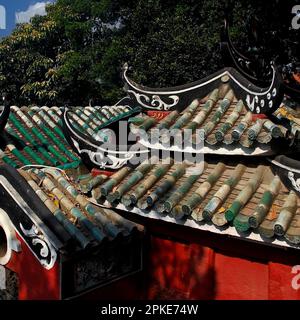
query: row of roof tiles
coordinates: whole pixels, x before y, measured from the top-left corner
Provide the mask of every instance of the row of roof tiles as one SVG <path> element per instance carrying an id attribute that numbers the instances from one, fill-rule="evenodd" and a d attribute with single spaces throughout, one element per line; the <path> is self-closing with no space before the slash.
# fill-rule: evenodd
<path id="1" fill-rule="evenodd" d="M 237 101 L 232 90 L 224 85 L 219 88 L 212 91 L 208 96 L 203 99 L 195 99 L 182 113 L 176 110 L 171 112 L 163 119 L 159 121 L 153 118 L 146 116 L 133 118 L 130 120 L 131 124 L 131 129 L 135 134 L 139 128 L 148 132 L 148 142 L 153 143 L 153 137 L 155 137 L 155 129 L 160 130 L 164 129 L 173 130 L 180 130 L 179 137 L 183 135 L 183 130 L 190 129 L 192 133 L 190 141 L 195 144 L 201 141 L 205 141 L 207 145 L 217 147 L 230 145 L 247 148 L 253 148 L 258 144 L 267 144 L 274 138 L 285 137 L 287 133 L 287 128 L 280 124 L 276 124 L 268 118 L 259 118 L 246 109 L 242 101 Z M 176 144 L 176 136 L 170 142 L 169 134 L 164 142 L 164 136 L 162 133 L 159 137 L 161 145 L 171 143 Z M 291 118 L 289 120 L 294 132 L 300 131 L 300 125 Z M 278 120 L 285 117 L 284 106 L 276 114 Z"/>
<path id="2" fill-rule="evenodd" d="M 66 140 L 62 130 L 62 123 L 61 119 L 63 110 L 57 107 L 47 108 L 49 107 L 23 107 L 19 108 L 12 105 L 8 122 L 0 137 L 0 162 L 6 163 L 16 168 L 34 164 L 39 165 L 53 166 L 65 169 L 78 167 L 82 160 L 74 153 Z M 81 108 L 72 108 L 71 120 L 78 130 L 95 133 L 100 129 L 118 114 L 126 112 L 126 107 L 112 107 L 108 108 L 92 107 Z"/>
<path id="3" fill-rule="evenodd" d="M 91 191 L 93 198 L 100 203 L 115 207 L 122 203 L 129 211 L 137 207 L 143 214 L 151 209 L 159 213 L 162 219 L 167 215 L 173 217 L 178 221 L 184 219 L 192 219 L 200 224 L 207 223 L 223 228 L 233 225 L 238 232 L 258 232 L 264 237 L 271 238 L 278 237 L 294 244 L 300 244 L 300 200 L 294 191 L 287 190 L 282 184 L 278 176 L 274 176 L 268 167 L 263 165 L 240 164 L 231 166 L 221 162 L 217 163 L 205 163 L 203 173 L 199 165 L 191 166 L 184 163 L 174 163 L 171 158 L 168 163 L 149 164 L 149 161 L 143 163 L 136 168 L 124 167 L 110 177 L 102 175 L 95 177 L 85 176 L 81 178 L 80 187 L 82 191 L 87 193 Z"/>
<path id="4" fill-rule="evenodd" d="M 132 228 L 112 211 L 103 211 L 89 202 L 81 193 L 91 193 L 100 204 L 105 199 L 114 206 L 123 203 L 130 210 L 131 206 L 145 212 L 151 208 L 160 214 L 162 218 L 167 214 L 178 220 L 192 219 L 198 223 L 212 223 L 219 227 L 234 225 L 239 232 L 257 231 L 266 237 L 283 237 L 291 243 L 300 244 L 300 225 L 299 200 L 293 191 L 288 192 L 282 185 L 277 176 L 267 182 L 263 178 L 265 166 L 254 167 L 250 164 L 230 166 L 224 164 L 206 163 L 204 173 L 184 163 L 174 163 L 171 158 L 169 164 L 155 164 L 144 163 L 136 168 L 126 167 L 118 171 L 110 178 L 105 175 L 93 176 L 89 174 L 78 177 L 74 184 L 58 170 L 51 169 L 20 171 L 45 204 L 81 247 L 115 237 Z M 78 167 L 80 160 L 74 153 L 64 138 L 61 121 L 62 109 L 57 107 L 49 108 L 22 108 L 12 107 L 9 121 L 1 138 L 1 160 L 15 167 L 21 167 L 33 164 L 55 166 L 65 169 Z M 208 128 L 207 140 L 211 135 L 217 136 L 218 129 L 227 134 L 236 127 L 240 129 L 244 121 L 237 121 L 247 116 L 245 109 L 238 117 L 236 108 L 244 108 L 241 102 L 237 102 L 230 90 L 218 97 L 215 91 L 204 100 L 193 102 L 183 114 L 173 111 L 157 125 L 155 118 L 147 118 L 141 125 L 145 130 L 168 123 L 166 128 L 198 128 L 198 120 L 202 119 L 204 132 Z M 128 111 L 126 107 L 98 108 L 73 108 L 70 116 L 72 124 L 79 130 L 96 138 L 99 130 L 112 119 Z M 260 131 L 256 138 L 278 132 L 284 133 L 285 128 L 277 125 L 268 120 L 264 120 Z M 284 117 L 293 123 L 297 131 L 297 118 L 286 108 L 277 111 L 278 117 Z M 241 135 L 248 135 L 253 125 L 248 125 Z M 202 108 L 208 105 L 212 108 L 208 116 Z M 120 222 L 121 231 L 113 227 Z M 222 109 L 226 104 L 228 109 L 222 113 Z M 217 117 L 221 121 L 214 126 Z M 229 117 L 221 118 L 228 113 Z M 229 123 L 235 117 L 235 122 Z M 211 97 L 215 95 L 215 102 Z"/>
<path id="5" fill-rule="evenodd" d="M 45 168 L 43 169 L 36 169 L 24 170 L 20 169 L 19 172 L 25 179 L 41 200 L 58 221 L 72 237 L 77 246 L 83 249 L 89 246 L 96 245 L 124 237 L 128 236 L 138 230 L 137 225 L 123 218 L 112 210 L 101 208 L 88 201 L 87 198 L 77 191 L 76 187 L 70 179 L 60 170 L 53 168 Z"/>
<path id="6" fill-rule="evenodd" d="M 22 168 L 18 170 L 56 219 L 72 237 L 76 248 L 81 249 L 106 243 L 108 241 L 118 241 L 134 234 L 139 226 L 123 218 L 112 210 L 101 208 L 89 202 L 86 197 L 82 195 L 77 185 L 72 183 L 61 169 L 69 171 L 80 167 L 82 172 L 87 171 L 81 161 L 80 157 L 75 154 L 65 138 L 62 126 L 62 108 L 54 107 L 50 108 L 46 107 L 23 107 L 19 108 L 12 106 L 8 121 L 3 132 L 0 133 L 0 162 L 8 164 L 16 168 Z M 113 107 L 107 108 L 93 107 L 79 108 L 72 108 L 70 115 L 73 125 L 79 130 L 83 132 L 95 133 L 108 123 L 115 117 L 128 111 L 126 107 Z"/>

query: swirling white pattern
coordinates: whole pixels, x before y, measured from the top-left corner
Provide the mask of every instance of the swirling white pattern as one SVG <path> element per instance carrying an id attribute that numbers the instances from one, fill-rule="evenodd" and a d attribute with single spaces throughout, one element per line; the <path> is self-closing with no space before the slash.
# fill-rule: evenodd
<path id="1" fill-rule="evenodd" d="M 178 104 L 180 98 L 176 95 L 171 95 L 165 98 L 171 99 L 174 101 L 173 102 L 169 104 L 163 101 L 162 100 L 160 96 L 156 94 L 151 96 L 151 100 L 147 95 L 138 93 L 132 90 L 128 90 L 129 95 L 130 93 L 134 95 L 138 103 L 146 108 L 150 109 L 163 110 L 167 111 L 168 110 L 174 106 Z M 143 99 L 144 101 L 141 100 Z"/>
<path id="2" fill-rule="evenodd" d="M 20 227 L 22 231 L 25 236 L 32 239 L 32 242 L 33 246 L 40 245 L 41 245 L 40 254 L 41 259 L 39 259 L 44 268 L 48 270 L 52 268 L 53 267 L 55 263 L 57 258 L 57 254 L 55 250 L 52 246 L 50 242 L 48 241 L 44 235 L 40 234 L 38 229 L 36 225 L 34 225 L 28 230 L 23 227 L 22 223 L 20 223 Z M 42 259 L 48 257 L 48 255 L 50 259 L 49 263 L 47 259 Z"/>
<path id="3" fill-rule="evenodd" d="M 94 164 L 99 166 L 103 169 L 107 168 L 112 169 L 119 169 L 125 165 L 129 160 L 133 158 L 134 154 L 129 154 L 127 155 L 122 159 L 116 157 L 108 153 L 105 157 L 103 153 L 104 152 L 94 152 L 90 150 L 84 149 L 80 151 L 81 155 L 83 153 L 89 154 L 88 155 L 90 159 Z M 111 161 L 112 163 L 110 166 L 107 161 L 105 161 L 105 158 Z"/>
<path id="4" fill-rule="evenodd" d="M 296 180 L 295 181 L 294 174 L 293 172 L 288 172 L 288 177 L 292 184 L 295 189 L 299 192 L 300 192 L 300 178 Z"/>

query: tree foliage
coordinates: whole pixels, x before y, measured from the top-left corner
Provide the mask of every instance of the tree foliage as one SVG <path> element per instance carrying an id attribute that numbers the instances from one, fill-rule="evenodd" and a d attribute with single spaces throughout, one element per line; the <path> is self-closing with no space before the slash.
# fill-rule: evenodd
<path id="1" fill-rule="evenodd" d="M 213 0 L 96 0 L 57 0 L 55 4 L 48 5 L 46 16 L 33 18 L 30 23 L 18 25 L 11 35 L 0 42 L 0 91 L 13 97 L 16 104 L 59 105 L 69 104 L 74 105 L 86 104 L 91 100 L 95 103 L 114 103 L 123 96 L 120 72 L 124 62 L 128 62 L 133 68 L 132 76 L 137 82 L 156 87 L 173 86 L 196 80 L 223 67 L 219 49 L 220 33 L 223 26 L 224 11 L 227 7 L 233 20 L 231 32 L 238 47 L 248 50 L 254 47 L 258 50 L 267 51 L 270 56 L 277 56 L 280 50 L 286 53 L 282 58 L 288 60 L 290 55 L 297 56 L 299 49 L 297 43 L 300 30 L 290 30 L 291 8 L 295 1 L 281 1 L 243 0 L 239 1 Z M 255 16 L 258 23 L 260 37 L 254 41 L 248 34 L 246 27 L 251 16 Z M 280 40 L 280 47 L 275 43 Z"/>

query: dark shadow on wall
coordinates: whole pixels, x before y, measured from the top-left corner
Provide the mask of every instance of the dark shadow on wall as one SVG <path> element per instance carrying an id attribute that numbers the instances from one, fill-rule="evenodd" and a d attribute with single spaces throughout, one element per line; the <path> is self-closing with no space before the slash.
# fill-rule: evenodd
<path id="1" fill-rule="evenodd" d="M 18 300 L 19 282 L 18 275 L 12 271 L 2 266 L 0 266 L 0 274 L 1 272 L 0 279 L 1 277 L 0 286 L 0 300 Z"/>
<path id="2" fill-rule="evenodd" d="M 215 298 L 216 286 L 214 264 L 214 253 L 211 249 L 194 244 L 186 244 L 167 240 L 155 237 L 151 237 L 151 247 L 146 271 L 147 275 L 146 285 L 147 297 L 149 299 L 213 299 Z"/>

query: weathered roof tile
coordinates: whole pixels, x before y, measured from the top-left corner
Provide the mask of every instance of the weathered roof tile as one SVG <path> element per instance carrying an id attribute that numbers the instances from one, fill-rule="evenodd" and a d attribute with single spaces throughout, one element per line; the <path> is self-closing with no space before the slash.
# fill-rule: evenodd
<path id="1" fill-rule="evenodd" d="M 169 129 L 171 133 L 173 129 L 181 130 L 181 135 L 184 136 L 184 130 L 188 129 L 192 130 L 192 141 L 194 145 L 205 139 L 206 153 L 218 153 L 218 149 L 222 147 L 228 148 L 230 145 L 230 153 L 232 154 L 241 147 L 244 151 L 244 154 L 251 154 L 256 147 L 261 147 L 265 151 L 268 144 L 274 139 L 286 136 L 287 128 L 281 124 L 274 123 L 269 117 L 258 117 L 246 109 L 242 101 L 236 98 L 233 91 L 227 86 L 223 84 L 220 87 L 215 89 L 203 99 L 200 97 L 192 102 L 186 109 L 181 112 L 175 110 L 170 112 L 164 119 L 159 120 L 154 120 L 147 116 L 130 121 L 132 133 L 136 133 L 141 129 L 148 132 L 148 137 L 145 145 L 151 146 L 151 135 L 156 131 L 153 129 Z M 166 134 L 161 131 L 160 144 L 170 143 L 174 145 L 175 141 L 172 136 Z M 282 112 L 277 113 L 277 118 L 285 117 Z M 290 116 L 288 121 L 297 125 Z M 283 104 L 281 110 L 285 108 Z M 144 143 L 142 138 L 140 143 Z"/>
<path id="2" fill-rule="evenodd" d="M 263 238 L 273 238 L 284 235 L 290 243 L 297 244 L 300 237 L 300 228 L 296 227 L 295 222 L 300 214 L 300 198 L 292 191 L 288 192 L 277 176 L 273 176 L 267 165 L 259 165 L 243 162 L 237 165 L 226 163 L 221 162 L 205 163 L 203 172 L 198 174 L 187 174 L 189 165 L 175 163 L 150 165 L 143 163 L 134 170 L 121 169 L 126 175 L 120 174 L 121 170 L 106 180 L 105 184 L 99 186 L 99 190 L 105 189 L 109 186 L 110 192 L 99 192 L 96 200 L 108 206 L 112 205 L 117 208 L 123 209 L 122 204 L 126 206 L 126 210 L 146 215 L 149 210 L 157 213 L 163 221 L 167 216 L 174 218 L 173 222 L 191 220 L 196 221 L 200 226 L 204 223 L 212 223 L 219 227 L 227 228 L 233 225 L 239 233 L 251 232 L 256 229 Z"/>
<path id="3" fill-rule="evenodd" d="M 138 167 L 126 166 L 109 176 L 102 174 L 95 176 L 86 170 L 67 176 L 58 169 L 51 168 L 19 170 L 42 201 L 81 248 L 125 236 L 136 230 L 137 226 L 121 217 L 113 211 L 101 208 L 90 202 L 84 194 L 89 195 L 100 204 L 136 212 L 142 215 L 154 211 L 157 217 L 182 224 L 192 220 L 196 226 L 213 225 L 224 230 L 233 226 L 241 233 L 256 231 L 264 238 L 284 238 L 291 244 L 300 244 L 300 224 L 299 197 L 292 191 L 288 193 L 277 176 L 273 175 L 268 167 L 251 160 L 234 162 L 227 159 L 218 162 L 208 157 L 204 165 L 204 171 L 199 167 L 184 163 L 176 163 L 171 157 L 164 163 L 157 162 L 157 158 L 141 163 Z M 130 120 L 132 130 L 144 129 L 149 133 L 156 129 L 191 129 L 195 140 L 196 129 L 200 129 L 199 137 L 205 139 L 206 145 L 218 149 L 225 146 L 253 149 L 260 144 L 266 145 L 274 139 L 286 136 L 286 127 L 269 119 L 254 117 L 234 95 L 233 91 L 225 84 L 214 90 L 204 98 L 194 99 L 184 112 L 173 111 L 161 120 L 146 115 Z M 1 135 L 0 155 L 1 161 L 18 168 L 28 165 L 53 166 L 64 169 L 77 168 L 81 161 L 68 144 L 62 131 L 62 110 L 57 107 L 21 107 L 12 107 L 8 123 Z M 71 122 L 75 128 L 97 140 L 99 130 L 107 124 L 129 112 L 128 107 L 88 107 L 84 108 L 76 107 L 69 113 Z M 297 119 L 288 114 L 289 110 L 282 107 L 281 111 L 276 114 L 277 118 L 284 117 L 297 127 Z"/>
<path id="4" fill-rule="evenodd" d="M 123 236 L 127 236 L 138 229 L 137 225 L 121 217 L 116 213 L 108 209 L 101 208 L 93 204 L 77 190 L 77 185 L 67 179 L 61 171 L 54 168 L 20 170 L 18 171 L 27 181 L 42 201 L 62 225 L 65 229 L 77 242 L 81 248 L 85 248 L 86 246 L 98 244 L 108 240 L 113 240 Z"/>
<path id="5" fill-rule="evenodd" d="M 16 168 L 28 165 L 43 165 L 56 166 L 65 169 L 78 167 L 82 160 L 75 154 L 65 138 L 62 128 L 62 123 L 61 119 L 62 111 L 59 107 L 20 107 L 12 106 L 8 122 L 4 130 L 1 134 L 0 157 L 0 161 L 9 164 Z M 129 111 L 128 107 L 116 107 L 109 111 L 108 108 L 88 107 L 84 108 L 76 107 L 71 114 L 73 124 L 79 130 L 90 134 L 96 137 L 96 132 L 103 126 L 110 121 L 112 116 L 118 116 Z"/>

